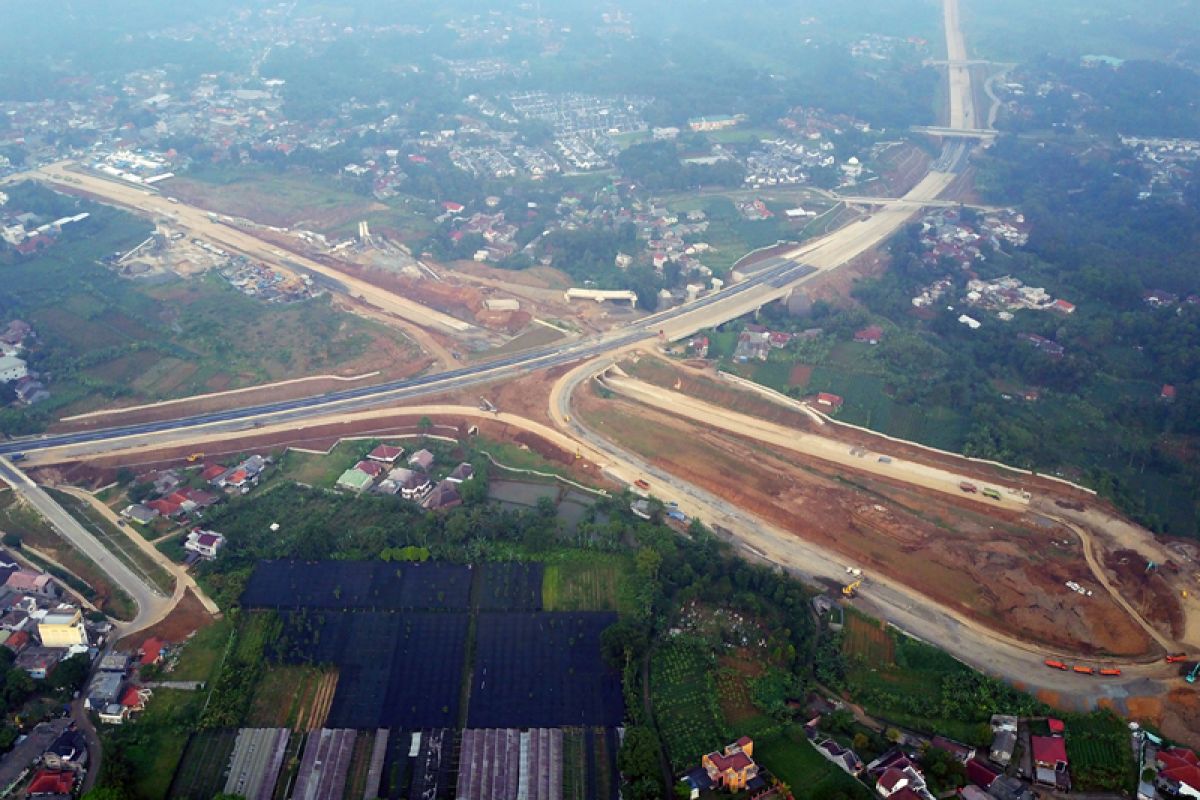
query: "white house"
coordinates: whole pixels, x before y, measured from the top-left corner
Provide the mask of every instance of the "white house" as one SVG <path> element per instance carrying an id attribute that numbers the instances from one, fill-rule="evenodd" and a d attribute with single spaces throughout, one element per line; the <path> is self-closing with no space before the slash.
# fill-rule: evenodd
<path id="1" fill-rule="evenodd" d="M 185 549 L 207 559 L 215 559 L 226 538 L 221 534 L 200 529 L 190 532 L 184 545 Z"/>
<path id="2" fill-rule="evenodd" d="M 27 376 L 28 372 L 25 361 L 15 356 L 2 356 L 0 359 L 0 383 L 6 383 L 18 380 Z"/>

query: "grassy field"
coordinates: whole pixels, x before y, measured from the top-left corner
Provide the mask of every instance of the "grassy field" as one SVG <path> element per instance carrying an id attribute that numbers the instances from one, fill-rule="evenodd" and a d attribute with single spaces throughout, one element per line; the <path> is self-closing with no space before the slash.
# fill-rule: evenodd
<path id="1" fill-rule="evenodd" d="M 653 652 L 650 677 L 652 704 L 655 718 L 672 764 L 677 769 L 696 763 L 701 756 L 724 743 L 729 733 L 724 725 L 716 702 L 712 657 L 703 650 L 701 645 L 677 637 L 664 642 Z"/>
<path id="2" fill-rule="evenodd" d="M 170 785 L 169 796 L 175 800 L 210 800 L 223 790 L 230 758 L 236 742 L 236 730 L 197 731 L 188 740 L 187 745 Z"/>
<path id="3" fill-rule="evenodd" d="M 147 731 L 150 735 L 131 737 L 125 742 L 122 752 L 131 764 L 133 779 L 133 795 L 140 800 L 157 800 L 167 796 L 172 779 L 183 756 L 191 731 L 190 725 L 203 701 L 204 693 L 166 689 L 156 689 L 152 700 L 135 725 L 139 731 Z"/>
<path id="4" fill-rule="evenodd" d="M 51 496 L 106 548 L 147 582 L 166 595 L 171 595 L 175 587 L 175 578 L 135 543 L 119 528 L 111 523 L 97 510 L 85 501 L 63 492 L 49 489 Z"/>
<path id="5" fill-rule="evenodd" d="M 534 348 L 552 344 L 564 338 L 564 334 L 556 329 L 544 325 L 536 324 L 531 326 L 521 333 L 498 347 L 469 354 L 468 358 L 473 361 L 496 358 L 501 356 L 510 355 Z"/>
<path id="6" fill-rule="evenodd" d="M 863 785 L 826 760 L 808 743 L 802 730 L 793 726 L 787 731 L 755 739 L 754 756 L 769 771 L 789 786 L 797 800 L 837 797 L 867 800 L 874 795 Z"/>
<path id="7" fill-rule="evenodd" d="M 324 232 L 331 231 L 352 220 L 357 221 L 370 214 L 386 212 L 389 206 L 345 189 L 337 179 L 313 175 L 301 170 L 279 173 L 263 170 L 209 166 L 193 170 L 184 177 L 171 179 L 164 186 L 164 191 L 195 205 L 235 216 L 242 216 L 268 225 L 304 227 Z"/>
<path id="8" fill-rule="evenodd" d="M 368 442 L 360 441 L 339 442 L 328 454 L 288 451 L 281 460 L 278 472 L 281 478 L 316 487 L 332 488 L 341 474 L 363 458 L 370 449 Z"/>
<path id="9" fill-rule="evenodd" d="M 846 636 L 843 645 L 845 654 L 855 653 L 858 657 L 847 659 L 847 687 L 851 696 L 871 715 L 914 730 L 934 731 L 960 741 L 970 742 L 978 738 L 979 720 L 967 720 L 920 713 L 909 699 L 914 698 L 934 701 L 934 707 L 940 707 L 936 701 L 943 696 L 943 684 L 949 677 L 974 675 L 972 670 L 943 651 L 888 629 L 881 631 L 893 644 L 887 645 L 872 628 L 877 622 L 861 615 L 847 614 Z"/>
<path id="10" fill-rule="evenodd" d="M 307 666 L 282 665 L 269 667 L 257 685 L 246 723 L 250 727 L 287 727 L 294 730 L 311 729 L 311 723 L 321 710 L 318 706 L 324 703 L 331 683 L 336 684 L 337 675 L 335 671 Z"/>
<path id="11" fill-rule="evenodd" d="M 633 599 L 629 580 L 632 568 L 631 559 L 624 555 L 572 550 L 565 550 L 548 559 L 544 567 L 542 598 L 544 609 L 550 611 L 583 611 L 587 610 L 629 612 Z"/>
<path id="12" fill-rule="evenodd" d="M 234 623 L 230 617 L 226 616 L 212 624 L 200 629 L 182 649 L 181 654 L 175 668 L 169 675 L 171 680 L 190 681 L 212 681 L 233 632 Z"/>

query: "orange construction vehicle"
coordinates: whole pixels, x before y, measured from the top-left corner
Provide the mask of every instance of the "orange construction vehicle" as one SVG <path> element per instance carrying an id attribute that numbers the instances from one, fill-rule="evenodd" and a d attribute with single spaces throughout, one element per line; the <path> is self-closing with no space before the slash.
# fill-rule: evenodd
<path id="1" fill-rule="evenodd" d="M 1121 669 L 1117 668 L 1104 668 L 1099 670 L 1099 674 L 1103 676 L 1121 676 Z"/>
<path id="2" fill-rule="evenodd" d="M 1175 654 L 1170 654 L 1166 656 L 1166 663 L 1176 663 L 1186 661 L 1188 657 L 1186 653 L 1179 653 Z"/>
<path id="3" fill-rule="evenodd" d="M 196 452 L 187 456 L 187 462 L 192 463 L 204 458 L 205 454 L 202 452 Z"/>
<path id="4" fill-rule="evenodd" d="M 1060 661 L 1051 659 L 1046 659 L 1044 663 L 1049 667 L 1065 671 L 1069 669 L 1068 665 Z"/>
<path id="5" fill-rule="evenodd" d="M 1079 674 L 1094 675 L 1095 671 L 1092 667 L 1075 665 L 1073 668 L 1073 671 Z"/>

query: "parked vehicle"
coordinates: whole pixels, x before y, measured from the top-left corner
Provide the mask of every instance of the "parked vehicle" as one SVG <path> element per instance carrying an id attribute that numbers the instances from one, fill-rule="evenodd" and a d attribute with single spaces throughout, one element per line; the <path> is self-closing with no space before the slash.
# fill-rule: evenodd
<path id="1" fill-rule="evenodd" d="M 999 492 L 995 489 L 990 487 L 982 490 L 982 494 L 983 496 L 997 501 L 1001 500 L 1001 496 Z"/>
<path id="2" fill-rule="evenodd" d="M 966 481 L 962 481 L 959 485 L 960 490 L 967 493 L 977 493 L 978 489 L 975 485 L 971 483 Z"/>
<path id="3" fill-rule="evenodd" d="M 1064 671 L 1069 669 L 1068 665 L 1060 661 L 1052 659 L 1046 659 L 1044 662 L 1046 666 Z"/>

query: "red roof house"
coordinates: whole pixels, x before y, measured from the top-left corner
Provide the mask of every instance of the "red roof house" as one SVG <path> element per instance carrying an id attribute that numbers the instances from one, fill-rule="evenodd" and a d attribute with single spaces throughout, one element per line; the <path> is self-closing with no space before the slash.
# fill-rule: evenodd
<path id="1" fill-rule="evenodd" d="M 374 478 L 382 474 L 386 469 L 382 464 L 376 461 L 366 460 L 361 460 L 355 466 L 356 469 L 369 475 Z"/>
<path id="2" fill-rule="evenodd" d="M 160 663 L 163 658 L 162 650 L 168 643 L 164 640 L 158 637 L 151 637 L 143 642 L 141 649 L 141 656 L 138 663 L 142 666 Z"/>
<path id="3" fill-rule="evenodd" d="M 883 329 L 877 325 L 871 325 L 854 333 L 854 342 L 867 343 L 873 345 L 877 344 L 883 339 Z"/>
<path id="4" fill-rule="evenodd" d="M 57 771 L 42 769 L 36 773 L 26 792 L 28 796 L 51 795 L 70 795 L 73 789 L 76 775 L 70 771 Z"/>
<path id="5" fill-rule="evenodd" d="M 841 396 L 832 393 L 820 392 L 817 397 L 817 404 L 837 410 L 842 407 L 844 400 Z"/>
<path id="6" fill-rule="evenodd" d="M 977 759 L 970 759 L 965 766 L 967 779 L 973 784 L 986 790 L 999 776 L 1000 773 L 987 764 Z"/>
<path id="7" fill-rule="evenodd" d="M 1055 718 L 1047 718 L 1047 724 L 1051 734 L 1061 734 L 1065 733 L 1065 725 L 1063 721 Z"/>
<path id="8" fill-rule="evenodd" d="M 380 444 L 369 453 L 367 457 L 372 460 L 388 463 L 394 463 L 404 452 L 404 448 L 384 444 Z"/>
<path id="9" fill-rule="evenodd" d="M 129 686 L 121 697 L 120 702 L 121 706 L 132 711 L 140 711 L 144 710 L 146 702 L 149 698 L 150 690 L 140 688 L 136 686 Z"/>
<path id="10" fill-rule="evenodd" d="M 1176 386 L 1169 384 L 1164 384 L 1160 393 L 1160 399 L 1170 402 L 1174 401 L 1177 395 Z"/>
<path id="11" fill-rule="evenodd" d="M 205 466 L 205 467 L 201 474 L 202 479 L 207 482 L 210 482 L 221 476 L 226 471 L 225 467 L 219 464 L 210 464 Z"/>
<path id="12" fill-rule="evenodd" d="M 1200 793 L 1200 760 L 1193 751 L 1175 747 L 1158 751 L 1156 761 L 1159 768 L 1158 779 L 1161 784 L 1165 784 L 1176 794 L 1181 796 L 1189 794 L 1194 796 Z"/>
<path id="13" fill-rule="evenodd" d="M 167 517 L 171 517 L 179 513 L 181 509 L 181 505 L 168 499 L 162 498 L 146 502 L 146 506 L 156 511 L 162 516 Z"/>

